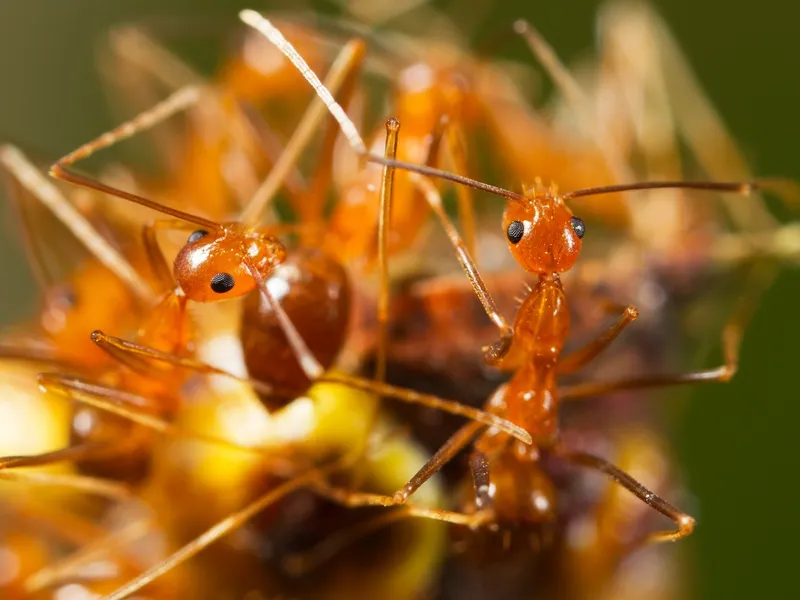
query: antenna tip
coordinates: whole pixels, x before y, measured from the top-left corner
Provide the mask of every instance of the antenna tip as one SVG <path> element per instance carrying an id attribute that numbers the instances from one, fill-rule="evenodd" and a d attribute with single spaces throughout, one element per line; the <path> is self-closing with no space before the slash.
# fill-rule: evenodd
<path id="1" fill-rule="evenodd" d="M 244 9 L 239 12 L 239 16 L 240 20 L 249 25 L 254 26 L 264 19 L 258 12 L 251 9 Z"/>
<path id="2" fill-rule="evenodd" d="M 523 19 L 519 19 L 513 22 L 513 29 L 515 33 L 520 34 L 524 34 L 530 31 L 531 27 L 527 21 Z"/>
<path id="3" fill-rule="evenodd" d="M 400 123 L 398 119 L 394 117 L 392 117 L 386 120 L 385 126 L 387 131 L 394 132 L 398 131 L 400 127 Z"/>

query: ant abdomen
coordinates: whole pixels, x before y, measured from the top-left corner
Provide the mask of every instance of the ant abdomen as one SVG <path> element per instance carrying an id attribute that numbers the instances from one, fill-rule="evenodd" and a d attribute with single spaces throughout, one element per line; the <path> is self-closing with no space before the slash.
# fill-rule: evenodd
<path id="1" fill-rule="evenodd" d="M 277 239 L 261 234 L 248 234 L 240 232 L 233 226 L 225 226 L 219 231 L 197 230 L 191 234 L 174 261 L 174 276 L 178 285 L 188 299 L 197 302 L 210 302 L 242 296 L 257 288 L 257 282 L 249 268 L 248 262 L 266 279 L 275 267 L 285 260 L 286 250 Z"/>
<path id="2" fill-rule="evenodd" d="M 276 268 L 268 281 L 268 288 L 285 311 L 321 365 L 326 368 L 334 362 L 345 340 L 350 315 L 351 293 L 347 274 L 342 265 L 322 251 L 310 248 L 295 248 L 284 263 Z M 246 365 L 251 376 L 284 390 L 304 390 L 310 383 L 270 306 L 261 294 L 253 293 L 246 297 L 242 318 L 241 339 L 244 350 Z M 293 397 L 287 396 L 286 401 L 290 401 Z"/>

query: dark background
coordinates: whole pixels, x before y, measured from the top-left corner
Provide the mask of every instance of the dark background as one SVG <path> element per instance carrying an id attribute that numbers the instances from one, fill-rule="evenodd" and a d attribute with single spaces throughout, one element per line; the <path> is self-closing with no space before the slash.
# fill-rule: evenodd
<path id="1" fill-rule="evenodd" d="M 692 588 L 696 598 L 784 597 L 797 586 L 796 541 L 800 531 L 796 434 L 800 413 L 795 375 L 800 364 L 798 302 L 800 295 L 800 274 L 786 270 L 768 294 L 746 334 L 741 370 L 731 385 L 710 386 L 693 391 L 674 433 L 691 492 L 699 499 L 700 519 L 695 535 L 681 543 L 694 564 Z M 213 0 L 0 0 L 0 138 L 56 157 L 113 124 L 93 56 L 97 39 L 110 25 L 153 15 L 212 15 L 236 24 L 236 11 L 242 7 L 265 8 L 265 3 Z M 800 134 L 800 83 L 800 6 L 781 0 L 664 0 L 656 3 L 693 64 L 700 79 L 749 158 L 756 173 L 800 177 L 796 149 Z M 497 0 L 484 23 L 488 31 L 522 17 L 533 21 L 565 60 L 591 49 L 596 1 L 537 2 Z M 4 282 L 0 288 L 0 322 L 8 323 L 29 312 L 33 289 L 18 242 L 5 226 L 0 241 L 0 259 Z"/>

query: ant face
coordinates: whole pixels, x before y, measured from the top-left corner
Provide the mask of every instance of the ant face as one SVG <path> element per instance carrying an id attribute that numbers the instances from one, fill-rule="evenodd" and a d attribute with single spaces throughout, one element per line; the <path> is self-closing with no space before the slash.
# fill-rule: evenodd
<path id="1" fill-rule="evenodd" d="M 189 300 L 200 302 L 211 302 L 241 296 L 253 290 L 258 285 L 245 263 L 247 259 L 264 278 L 268 277 L 274 268 L 285 260 L 286 249 L 277 239 L 260 234 L 239 231 L 237 227 L 228 225 L 217 231 L 198 230 L 192 233 L 176 258 L 174 264 L 174 275 L 177 283 Z"/>
<path id="2" fill-rule="evenodd" d="M 520 265 L 531 273 L 544 274 L 565 272 L 571 268 L 577 259 L 581 248 L 581 240 L 585 231 L 585 225 L 582 220 L 574 216 L 569 208 L 558 198 L 542 198 L 534 196 L 525 202 L 508 202 L 504 217 L 504 225 L 506 237 L 512 254 Z"/>

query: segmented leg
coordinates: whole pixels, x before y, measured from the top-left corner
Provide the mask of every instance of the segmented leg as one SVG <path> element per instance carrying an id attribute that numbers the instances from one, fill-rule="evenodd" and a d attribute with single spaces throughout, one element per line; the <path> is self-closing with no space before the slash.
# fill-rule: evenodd
<path id="1" fill-rule="evenodd" d="M 673 530 L 650 533 L 643 542 L 655 542 L 676 541 L 691 534 L 695 525 L 695 519 L 676 508 L 645 487 L 629 475 L 607 461 L 603 459 L 584 452 L 575 452 L 559 451 L 558 455 L 567 461 L 602 472 L 650 506 L 673 521 L 677 527 Z"/>
<path id="2" fill-rule="evenodd" d="M 106 334 L 100 331 L 95 331 L 90 335 L 93 341 L 111 356 L 120 362 L 137 371 L 146 374 L 152 373 L 154 369 L 148 362 L 164 363 L 173 367 L 190 370 L 205 375 L 220 375 L 249 384 L 260 394 L 269 395 L 275 393 L 275 389 L 267 383 L 253 379 L 238 376 L 200 361 L 170 353 L 164 352 Z"/>
<path id="3" fill-rule="evenodd" d="M 221 538 L 240 527 L 269 506 L 277 502 L 292 492 L 307 486 L 333 472 L 342 468 L 345 461 L 340 460 L 325 467 L 315 468 L 280 485 L 258 498 L 240 510 L 233 513 L 207 530 L 199 536 L 156 565 L 108 595 L 102 600 L 123 600 L 194 556 Z"/>
<path id="4" fill-rule="evenodd" d="M 393 503 L 402 504 L 445 465 L 474 440 L 485 428 L 485 424 L 474 422 L 465 425 L 452 435 L 402 489 L 394 493 Z"/>
<path id="5" fill-rule="evenodd" d="M 629 305 L 621 309 L 622 314 L 618 321 L 594 340 L 590 342 L 585 346 L 567 355 L 559 361 L 558 368 L 558 373 L 572 373 L 582 368 L 604 351 L 632 322 L 638 318 L 638 312 L 635 307 Z M 618 311 L 620 307 L 615 307 Z"/>
<path id="6" fill-rule="evenodd" d="M 739 353 L 744 330 L 756 307 L 759 299 L 773 281 L 774 275 L 771 271 L 765 272 L 760 270 L 756 272 L 758 277 L 750 283 L 744 298 L 740 300 L 734 314 L 722 330 L 722 340 L 724 364 L 715 368 L 680 374 L 658 374 L 627 378 L 602 382 L 590 382 L 563 387 L 559 392 L 561 400 L 570 400 L 598 396 L 624 390 L 666 387 L 691 384 L 701 382 L 727 382 L 733 377 L 738 368 Z"/>
<path id="7" fill-rule="evenodd" d="M 149 264 L 159 282 L 162 291 L 172 291 L 175 286 L 172 270 L 158 244 L 157 235 L 159 231 L 170 230 L 194 230 L 197 226 L 178 219 L 161 219 L 151 221 L 144 225 L 142 232 L 144 246 Z"/>
<path id="8" fill-rule="evenodd" d="M 378 265 L 380 286 L 377 310 L 378 341 L 376 353 L 375 381 L 384 382 L 386 375 L 386 365 L 388 346 L 388 334 L 390 294 L 388 243 L 391 223 L 391 214 L 393 198 L 394 168 L 385 166 L 382 175 L 380 195 L 380 204 L 377 241 Z M 395 119 L 390 119 L 386 123 L 385 155 L 389 158 L 395 158 L 397 154 L 398 138 L 400 123 Z"/>

